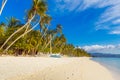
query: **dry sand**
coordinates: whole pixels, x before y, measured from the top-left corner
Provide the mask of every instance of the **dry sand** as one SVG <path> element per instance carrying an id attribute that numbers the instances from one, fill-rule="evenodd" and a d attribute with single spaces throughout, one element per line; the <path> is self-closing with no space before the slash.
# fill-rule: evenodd
<path id="1" fill-rule="evenodd" d="M 112 77 L 112 76 L 108 70 L 99 64 L 93 61 L 89 60 L 89 58 L 50 58 L 32 57 L 0 57 L 0 80 L 115 80 Z"/>

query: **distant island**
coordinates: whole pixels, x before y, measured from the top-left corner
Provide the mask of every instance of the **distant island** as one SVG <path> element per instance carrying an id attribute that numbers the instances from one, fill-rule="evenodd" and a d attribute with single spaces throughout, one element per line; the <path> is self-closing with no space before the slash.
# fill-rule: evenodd
<path id="1" fill-rule="evenodd" d="M 102 57 L 115 58 L 120 58 L 120 54 L 116 54 L 106 53 L 91 53 L 89 54 L 93 57 Z"/>

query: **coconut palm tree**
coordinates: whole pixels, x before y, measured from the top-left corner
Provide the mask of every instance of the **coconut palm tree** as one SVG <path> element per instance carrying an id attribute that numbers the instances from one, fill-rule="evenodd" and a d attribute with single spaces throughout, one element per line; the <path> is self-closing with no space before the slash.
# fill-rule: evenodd
<path id="1" fill-rule="evenodd" d="M 33 27 L 23 34 L 21 35 L 12 42 L 3 52 L 5 52 L 17 41 L 25 35 L 31 31 L 36 27 L 39 25 L 39 21 L 37 24 L 33 26 Z"/>
<path id="2" fill-rule="evenodd" d="M 43 15 L 45 16 L 41 17 L 40 26 L 41 31 L 40 29 L 41 33 L 44 33 L 42 34 L 46 33 L 47 26 L 51 25 L 50 24 L 50 21 L 53 19 L 48 15 Z"/>
<path id="3" fill-rule="evenodd" d="M 21 25 L 20 20 L 18 20 L 18 19 L 14 17 L 9 17 L 11 18 L 6 18 L 8 24 L 6 25 L 9 27 L 16 27 L 20 25 Z"/>
<path id="4" fill-rule="evenodd" d="M 0 45 L 2 45 L 5 39 L 6 27 L 6 26 L 2 21 L 0 24 Z"/>
<path id="5" fill-rule="evenodd" d="M 45 15 L 45 14 L 47 10 L 47 6 L 45 1 L 43 0 L 33 0 L 33 4 L 31 9 L 30 10 L 29 14 L 34 16 L 29 17 L 32 19 L 28 19 L 30 20 L 23 26 L 13 33 L 4 43 L 1 47 L 0 49 L 2 49 L 5 45 L 16 33 L 20 31 L 29 24 L 30 24 L 32 20 L 36 18 L 37 19 L 36 17 L 40 16 L 40 17 Z M 24 35 L 28 32 L 26 32 L 22 35 Z M 39 21 L 41 20 L 36 20 Z"/>
<path id="6" fill-rule="evenodd" d="M 1 15 L 3 10 L 7 2 L 7 0 L 3 0 L 2 3 L 2 5 L 0 11 L 0 17 Z"/>
<path id="7" fill-rule="evenodd" d="M 20 31 L 30 23 L 35 16 L 33 16 L 25 25 L 21 27 L 10 35 L 0 48 L 1 49 L 5 46 L 8 41 L 17 33 Z"/>
<path id="8" fill-rule="evenodd" d="M 63 48 L 66 43 L 66 39 L 64 35 L 63 34 L 59 36 L 57 36 L 53 41 L 53 45 L 54 43 L 53 47 L 55 50 L 53 51 L 57 52 L 56 51 L 60 53 L 61 53 Z"/>
<path id="9" fill-rule="evenodd" d="M 42 35 L 40 39 L 40 41 L 44 40 L 42 39 L 45 38 L 47 33 L 50 22 L 52 18 L 50 16 L 46 15 L 42 17 L 40 23 L 40 31 Z M 37 50 L 40 44 L 37 44 L 36 48 Z"/>
<path id="10" fill-rule="evenodd" d="M 64 35 L 62 34 L 60 37 L 60 43 L 61 41 L 59 48 L 60 46 L 60 52 L 61 54 L 62 50 L 65 45 L 67 41 Z"/>
<path id="11" fill-rule="evenodd" d="M 5 30 L 5 24 L 4 23 L 0 23 L 0 37 L 4 36 Z"/>
<path id="12" fill-rule="evenodd" d="M 52 50 L 52 41 L 54 40 L 58 33 L 60 33 L 60 35 L 62 31 L 62 27 L 59 23 L 56 28 L 57 29 L 51 30 L 50 30 L 46 33 L 49 35 L 49 39 L 48 43 L 45 44 L 45 48 L 44 46 L 42 50 L 46 49 L 50 43 L 50 53 Z"/>
<path id="13" fill-rule="evenodd" d="M 7 27 L 16 27 L 21 25 L 20 21 L 17 19 L 13 17 L 9 18 L 6 18 L 7 22 Z M 7 39 L 0 48 L 1 49 L 5 46 L 8 41 L 18 32 L 24 28 L 25 27 L 23 27 L 19 28 L 19 29 L 14 31 Z"/>

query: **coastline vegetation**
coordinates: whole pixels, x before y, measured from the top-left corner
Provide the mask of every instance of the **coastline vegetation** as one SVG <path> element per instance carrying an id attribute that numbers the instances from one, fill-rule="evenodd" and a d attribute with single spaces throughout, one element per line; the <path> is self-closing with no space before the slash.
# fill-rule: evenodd
<path id="1" fill-rule="evenodd" d="M 48 7 L 47 6 L 47 2 L 44 0 L 33 0 L 33 5 L 32 3 L 31 9 L 28 10 L 25 16 L 26 17 L 25 22 L 26 23 L 23 23 L 18 19 L 14 17 L 12 17 L 6 18 L 6 23 L 4 22 L 0 22 L 0 55 L 33 55 L 31 56 L 37 55 L 40 53 L 46 54 L 49 53 L 60 53 L 61 55 L 74 56 L 78 56 L 76 57 L 83 56 L 91 56 L 84 50 L 76 47 L 72 44 L 69 44 L 65 36 L 62 32 L 62 25 L 60 24 L 56 25 L 56 28 L 52 29 L 50 25 L 52 18 L 49 14 L 47 14 Z M 36 27 L 39 27 L 39 29 L 36 29 Z"/>

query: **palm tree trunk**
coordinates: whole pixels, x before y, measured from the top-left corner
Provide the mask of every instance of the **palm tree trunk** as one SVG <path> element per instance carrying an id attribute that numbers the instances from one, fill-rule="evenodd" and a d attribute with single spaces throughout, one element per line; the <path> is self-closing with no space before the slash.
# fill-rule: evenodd
<path id="1" fill-rule="evenodd" d="M 50 45 L 50 40 L 45 46 L 43 49 L 43 50 L 48 47 L 49 43 Z"/>
<path id="2" fill-rule="evenodd" d="M 52 54 L 52 36 L 50 34 L 50 54 Z"/>
<path id="3" fill-rule="evenodd" d="M 27 31 L 29 27 L 29 23 L 26 28 L 25 32 L 27 32 Z"/>
<path id="4" fill-rule="evenodd" d="M 47 28 L 43 34 L 40 40 L 44 37 L 48 29 L 48 26 Z"/>
<path id="5" fill-rule="evenodd" d="M 47 28 L 40 39 L 41 40 L 45 35 L 48 29 L 48 26 Z M 39 44 L 37 44 L 36 49 L 38 49 Z"/>
<path id="6" fill-rule="evenodd" d="M 46 39 L 42 48 L 42 52 L 43 51 L 45 47 L 48 43 L 48 40 Z"/>
<path id="7" fill-rule="evenodd" d="M 38 23 L 26 32 L 21 35 L 10 44 L 3 52 L 5 52 L 17 41 L 22 37 L 31 31 L 36 27 L 39 25 L 39 21 Z"/>
<path id="8" fill-rule="evenodd" d="M 62 49 L 65 44 L 64 42 L 60 47 L 60 54 L 62 51 Z"/>
<path id="9" fill-rule="evenodd" d="M 48 46 L 51 42 L 52 41 L 52 37 L 50 37 L 50 39 L 49 41 L 42 50 L 43 50 L 48 47 Z M 51 36 L 51 35 L 50 35 Z"/>
<path id="10" fill-rule="evenodd" d="M 9 37 L 3 44 L 0 48 L 0 50 L 4 47 L 9 40 L 18 32 L 28 25 L 30 23 L 32 23 L 30 22 L 34 19 L 35 15 L 27 22 L 27 23 L 16 31 L 12 34 L 9 36 Z"/>
<path id="11" fill-rule="evenodd" d="M 3 0 L 1 9 L 0 10 L 0 17 L 1 15 L 6 3 L 7 3 L 7 0 Z"/>

